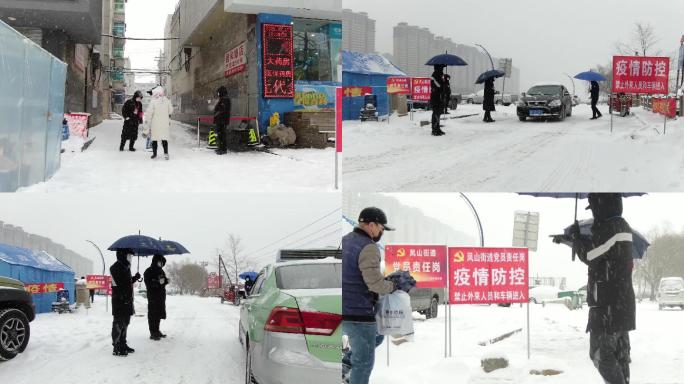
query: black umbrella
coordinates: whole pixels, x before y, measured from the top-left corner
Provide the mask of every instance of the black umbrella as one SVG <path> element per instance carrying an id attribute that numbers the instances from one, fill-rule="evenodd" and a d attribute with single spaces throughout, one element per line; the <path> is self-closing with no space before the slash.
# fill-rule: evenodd
<path id="1" fill-rule="evenodd" d="M 483 73 L 477 78 L 476 83 L 477 84 L 481 84 L 492 78 L 499 78 L 505 76 L 505 72 L 499 70 L 493 69 L 495 70 L 489 70 Z"/>
<path id="2" fill-rule="evenodd" d="M 160 240 L 160 242 L 164 250 L 163 250 L 162 254 L 165 255 L 183 254 L 190 253 L 184 246 L 177 242 L 168 240 Z"/>
<path id="3" fill-rule="evenodd" d="M 151 237 L 138 234 L 139 235 L 131 235 L 123 237 L 114 242 L 107 250 L 116 251 L 120 249 L 131 249 L 138 257 L 138 263 L 137 270 L 139 273 L 139 268 L 140 256 L 150 256 L 156 254 L 163 254 L 164 249 L 159 241 Z"/>
<path id="4" fill-rule="evenodd" d="M 650 244 L 646 238 L 640 233 L 632 229 L 633 241 L 632 240 L 633 256 L 634 259 L 643 259 L 644 256 Z M 565 228 L 563 234 L 556 235 L 552 235 L 554 242 L 572 247 L 573 245 L 571 238 L 574 225 Z M 591 237 L 592 233 L 591 228 L 593 224 L 593 219 L 589 219 L 585 220 L 579 221 L 580 236 Z"/>
<path id="5" fill-rule="evenodd" d="M 446 53 L 432 57 L 425 65 L 434 66 L 434 65 L 455 66 L 464 66 L 468 65 L 463 59 L 455 55 Z"/>

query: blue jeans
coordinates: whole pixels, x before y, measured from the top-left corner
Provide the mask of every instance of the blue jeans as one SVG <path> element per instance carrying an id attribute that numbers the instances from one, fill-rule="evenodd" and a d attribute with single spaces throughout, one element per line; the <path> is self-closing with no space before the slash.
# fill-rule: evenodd
<path id="1" fill-rule="evenodd" d="M 343 321 L 343 331 L 349 337 L 350 350 L 346 352 L 343 358 L 343 377 L 348 370 L 350 373 L 350 384 L 368 384 L 375 360 L 375 349 L 384 341 L 384 336 L 377 333 L 377 324 L 374 322 L 363 322 Z"/>

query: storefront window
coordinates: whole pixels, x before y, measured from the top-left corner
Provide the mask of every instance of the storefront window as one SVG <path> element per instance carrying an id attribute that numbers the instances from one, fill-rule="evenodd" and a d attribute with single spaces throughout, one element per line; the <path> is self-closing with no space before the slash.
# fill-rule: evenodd
<path id="1" fill-rule="evenodd" d="M 338 76 L 339 52 L 341 44 L 341 24 L 337 22 L 309 19 L 302 19 L 294 18 L 294 41 L 295 81 L 310 81 L 339 82 Z"/>

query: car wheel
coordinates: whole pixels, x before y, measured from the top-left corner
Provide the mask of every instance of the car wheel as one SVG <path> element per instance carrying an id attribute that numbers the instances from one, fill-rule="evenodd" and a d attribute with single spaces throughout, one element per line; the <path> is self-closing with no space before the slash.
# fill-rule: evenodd
<path id="1" fill-rule="evenodd" d="M 567 113 L 567 117 L 571 117 L 572 115 L 572 107 L 570 107 L 569 111 Z"/>
<path id="2" fill-rule="evenodd" d="M 499 100 L 498 100 L 494 103 L 497 105 L 502 105 L 502 102 Z"/>
<path id="3" fill-rule="evenodd" d="M 525 120 L 526 122 L 526 116 L 518 116 L 520 121 L 524 122 Z"/>
<path id="4" fill-rule="evenodd" d="M 241 296 L 237 295 L 236 296 L 233 303 L 235 306 L 239 306 L 240 304 L 240 297 Z"/>
<path id="5" fill-rule="evenodd" d="M 564 105 L 561 109 L 561 110 L 558 117 L 558 121 L 563 121 L 565 119 L 566 115 L 566 110 Z"/>
<path id="6" fill-rule="evenodd" d="M 30 328 L 28 319 L 22 311 L 14 308 L 0 310 L 0 360 L 8 360 L 14 358 L 17 354 L 24 351 L 28 344 L 30 337 Z"/>
<path id="7" fill-rule="evenodd" d="M 438 302 L 437 298 L 432 297 L 430 304 L 430 307 L 425 313 L 427 319 L 436 318 L 438 314 Z"/>
<path id="8" fill-rule="evenodd" d="M 245 360 L 246 360 L 245 365 L 245 384 L 256 384 L 256 382 L 252 374 L 251 361 L 250 343 L 248 337 L 246 337 L 245 340 L 246 355 Z"/>
<path id="9" fill-rule="evenodd" d="M 225 300 L 224 297 L 221 297 L 221 304 L 223 304 Z"/>
<path id="10" fill-rule="evenodd" d="M 474 103 L 473 99 L 468 99 L 467 102 L 467 104 L 473 104 Z"/>

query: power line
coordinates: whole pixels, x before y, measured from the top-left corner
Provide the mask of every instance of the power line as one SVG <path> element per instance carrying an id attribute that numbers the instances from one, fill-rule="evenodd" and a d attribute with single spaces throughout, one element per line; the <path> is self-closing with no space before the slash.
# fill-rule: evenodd
<path id="1" fill-rule="evenodd" d="M 298 245 L 298 247 L 303 247 L 322 239 L 326 238 L 333 235 L 339 235 L 340 231 L 339 230 L 335 230 L 335 231 L 330 232 L 315 239 L 309 241 L 303 244 Z"/>
<path id="2" fill-rule="evenodd" d="M 336 221 L 324 227 L 320 228 L 314 232 L 306 235 L 296 240 L 281 246 L 279 246 L 279 248 L 284 249 L 309 238 L 312 236 L 317 234 L 331 227 L 336 225 L 340 225 L 339 221 Z M 257 256 L 253 257 L 254 259 L 258 259 L 269 255 L 271 251 L 270 249 L 268 252 L 262 253 Z M 339 233 L 339 229 L 335 231 Z"/>

